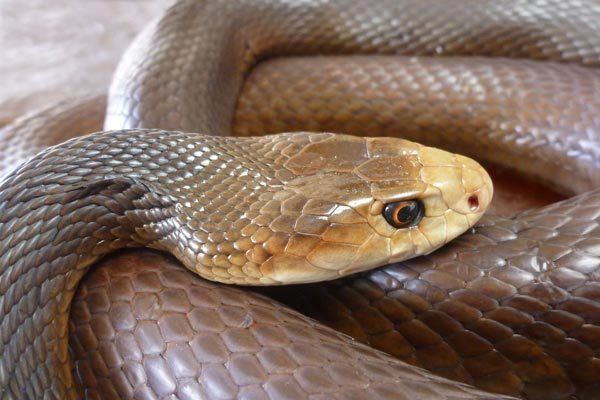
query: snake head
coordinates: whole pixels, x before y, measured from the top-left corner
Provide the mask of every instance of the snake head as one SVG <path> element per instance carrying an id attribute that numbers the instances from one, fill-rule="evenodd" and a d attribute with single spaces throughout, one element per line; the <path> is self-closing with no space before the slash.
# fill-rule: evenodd
<path id="1" fill-rule="evenodd" d="M 492 183 L 484 169 L 471 159 L 397 138 L 364 138 L 344 135 L 305 133 L 300 132 L 253 138 L 221 138 L 220 153 L 209 155 L 216 163 L 205 168 L 215 170 L 215 175 L 204 180 L 202 191 L 195 189 L 195 194 L 206 198 L 197 200 L 184 221 L 191 233 L 184 235 L 198 240 L 193 251 L 181 250 L 192 255 L 187 265 L 196 264 L 195 271 L 208 278 L 228 283 L 260 285 L 300 283 L 333 279 L 431 252 L 463 233 L 477 222 L 489 205 L 492 195 Z"/>
<path id="2" fill-rule="evenodd" d="M 472 227 L 484 213 L 491 201 L 493 189 L 490 177 L 478 163 L 469 158 L 397 138 L 362 138 L 353 136 L 324 134 L 321 139 L 287 152 L 290 156 L 282 165 L 295 176 L 285 183 L 279 210 L 293 226 L 293 231 L 284 248 L 267 262 L 263 269 L 272 278 L 279 282 L 300 282 L 335 278 L 432 252 Z"/>

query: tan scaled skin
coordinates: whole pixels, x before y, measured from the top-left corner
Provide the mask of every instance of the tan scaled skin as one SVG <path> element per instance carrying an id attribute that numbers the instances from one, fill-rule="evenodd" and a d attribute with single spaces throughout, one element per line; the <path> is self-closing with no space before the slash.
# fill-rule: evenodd
<path id="1" fill-rule="evenodd" d="M 585 47 L 591 45 L 591 49 L 595 48 L 595 37 L 593 34 L 587 35 L 585 27 L 589 27 L 585 24 L 578 24 L 578 28 L 582 28 L 583 35 L 586 40 L 581 41 L 575 40 L 576 45 L 575 47 L 581 46 L 585 48 L 581 51 L 570 52 L 567 45 L 567 51 L 562 51 L 565 49 L 564 42 L 564 37 L 560 37 L 560 35 L 556 34 L 556 30 L 551 29 L 552 34 L 547 36 L 542 35 L 538 36 L 539 31 L 535 28 L 528 32 L 525 26 L 528 24 L 519 23 L 511 25 L 510 33 L 516 32 L 518 37 L 521 31 L 519 28 L 525 27 L 525 39 L 529 40 L 534 43 L 530 46 L 523 46 L 521 40 L 514 40 L 509 36 L 507 41 L 506 36 L 500 35 L 502 39 L 498 42 L 494 42 L 491 46 L 484 43 L 483 48 L 485 49 L 482 51 L 488 55 L 501 55 L 522 56 L 526 53 L 532 52 L 534 56 L 544 58 L 546 57 L 554 59 L 558 58 L 559 59 L 564 55 L 568 60 L 576 59 L 587 65 L 594 65 L 595 56 L 589 56 L 590 52 L 586 51 Z M 362 43 L 367 45 L 362 47 L 361 44 L 356 42 L 360 42 L 365 36 L 361 35 L 361 27 L 367 26 L 366 30 L 369 31 L 369 23 L 364 22 L 377 21 L 377 19 L 372 17 L 374 13 L 375 16 L 382 15 L 388 15 L 380 12 L 381 9 L 367 7 L 366 9 L 361 10 L 360 7 L 357 9 L 353 9 L 350 6 L 350 16 L 353 12 L 357 12 L 358 18 L 358 23 L 355 25 L 360 28 L 357 35 L 350 34 L 349 43 L 347 47 L 342 46 L 341 52 L 350 50 L 359 47 L 359 50 L 364 51 L 369 50 L 369 46 L 379 47 L 383 43 L 381 50 L 385 52 L 389 51 L 404 50 L 406 49 L 397 49 L 398 42 L 402 48 L 402 43 L 412 42 L 410 41 L 404 41 L 402 35 L 385 36 L 385 32 L 383 32 L 384 39 L 376 38 L 370 41 L 371 36 L 367 36 L 367 40 Z M 455 9 L 443 10 L 435 9 L 433 13 L 439 12 L 442 17 L 446 17 L 450 16 L 449 20 L 451 21 L 451 27 L 459 26 L 460 28 L 467 27 L 466 30 L 472 33 L 471 39 L 467 38 L 466 40 L 461 39 L 460 44 L 458 47 L 447 46 L 447 42 L 443 36 L 445 36 L 446 31 L 442 29 L 434 29 L 435 33 L 438 34 L 442 32 L 441 44 L 438 46 L 435 42 L 436 38 L 434 34 L 433 43 L 424 40 L 425 45 L 422 53 L 429 54 L 432 52 L 451 53 L 455 51 L 460 54 L 471 54 L 473 47 L 477 47 L 478 43 L 471 40 L 474 38 L 483 38 L 482 41 L 489 40 L 486 36 L 481 34 L 477 27 L 477 23 L 474 29 L 473 25 L 465 24 L 455 24 L 455 14 L 451 11 L 458 10 L 460 14 L 465 15 L 470 14 L 463 11 L 465 10 L 460 10 L 460 6 Z M 200 121 L 204 122 L 206 125 L 202 131 L 205 131 L 224 134 L 224 130 L 218 129 L 213 130 L 208 128 L 217 127 L 221 124 L 210 122 L 218 119 L 222 122 L 228 120 L 231 110 L 227 110 L 228 107 L 219 108 L 218 104 L 225 104 L 226 102 L 221 103 L 218 99 L 218 96 L 213 96 L 218 93 L 208 91 L 207 90 L 208 95 L 205 97 L 199 96 L 205 100 L 201 102 L 202 107 L 197 107 L 202 109 L 206 114 L 201 116 Z M 166 102 L 164 97 L 159 99 L 159 104 L 166 106 L 160 111 L 168 111 L 165 113 L 158 113 L 157 115 L 162 114 L 166 119 L 177 124 L 177 118 L 173 118 L 174 113 L 181 111 L 183 107 L 177 107 L 181 104 L 173 104 L 173 99 L 178 96 L 174 96 Z M 205 86 L 199 85 L 192 85 L 189 81 L 185 82 L 178 79 L 175 79 L 170 82 L 167 78 L 167 87 L 172 89 L 174 87 L 177 92 L 182 88 L 186 88 L 197 87 L 206 89 L 210 89 Z M 535 11 L 531 11 L 525 6 L 521 5 L 520 11 L 514 14 L 518 16 L 524 15 L 528 19 L 530 15 L 538 16 Z M 256 42 L 251 40 L 241 44 L 246 45 L 239 47 L 246 48 L 251 54 L 255 49 L 255 45 L 260 45 L 260 40 Z M 299 16 L 300 19 L 305 14 L 297 11 L 304 11 L 300 8 L 291 10 L 293 12 L 290 12 L 284 8 L 282 11 L 284 16 L 286 15 L 290 15 L 294 17 Z M 223 12 L 220 14 L 226 17 L 222 19 L 215 18 L 215 15 L 209 16 L 208 22 L 213 22 L 218 26 L 219 21 L 231 21 L 230 16 Z M 160 70 L 159 75 L 161 75 L 166 71 L 173 71 L 176 77 L 186 79 L 181 70 L 177 68 Z M 222 47 L 226 50 L 222 53 L 227 57 L 239 50 L 235 45 L 230 47 L 226 46 Z M 183 96 L 184 102 L 189 101 L 191 102 L 185 105 L 192 105 L 191 110 L 196 108 L 197 104 L 194 104 L 194 100 L 198 100 L 198 97 Z M 207 68 L 199 68 L 211 71 L 223 71 L 222 75 L 226 75 L 230 72 L 226 69 L 211 67 L 212 63 L 206 63 L 210 66 Z M 275 37 L 279 38 L 287 36 L 283 34 L 281 36 L 275 35 L 267 29 L 266 31 L 263 31 L 263 35 L 271 39 Z M 307 25 L 294 23 L 284 23 L 283 26 L 292 28 L 292 30 L 300 26 L 302 27 Z M 224 97 L 230 101 L 234 101 L 235 96 L 231 95 L 234 91 L 225 90 L 226 95 Z M 318 19 L 317 23 L 311 26 L 321 27 L 324 23 L 330 21 L 326 18 L 322 19 Z M 122 186 L 123 182 L 119 182 L 116 186 L 110 186 L 108 192 L 111 193 Z M 152 203 L 157 201 L 160 203 L 160 199 L 153 198 L 144 200 L 147 206 L 152 205 Z M 412 18 L 410 13 L 404 13 L 405 9 L 404 5 L 400 5 L 395 11 L 402 10 L 401 14 L 405 14 Z M 216 43 L 218 47 L 224 44 L 222 40 L 208 40 L 209 43 Z M 502 40 L 505 40 L 504 44 L 511 43 L 511 42 L 516 43 L 516 50 L 509 45 L 507 46 L 502 46 Z M 224 86 L 226 88 L 229 86 L 225 84 L 217 87 L 217 92 L 221 92 Z M 243 71 L 245 69 L 241 65 L 234 62 L 233 65 L 239 67 L 239 71 Z M 502 18 L 506 18 L 506 15 L 502 14 L 502 10 L 496 9 L 496 13 L 501 15 Z M 237 2 L 231 2 L 230 4 L 232 8 L 239 7 Z M 212 29 L 212 25 L 210 23 L 206 24 L 198 24 L 198 26 L 206 26 Z M 261 29 L 249 29 L 250 33 L 255 32 L 260 32 Z M 242 4 L 239 9 L 242 11 L 240 15 L 244 14 L 245 11 Z M 219 79 L 211 79 L 210 82 L 223 82 Z M 337 13 L 341 15 L 348 15 L 346 7 L 343 13 Z M 567 42 L 572 39 L 573 36 L 569 35 L 564 35 L 568 38 Z M 194 13 L 186 13 L 184 12 L 179 15 L 194 15 Z M 311 5 L 309 1 L 305 2 L 302 2 L 302 5 Z M 318 32 L 318 29 L 311 30 L 309 27 L 308 32 Z M 292 2 L 282 2 L 287 7 Z M 230 24 L 237 29 L 240 26 L 237 24 Z M 168 59 L 173 60 L 172 54 L 166 53 L 169 54 Z M 335 22 L 331 25 L 339 26 L 343 26 L 343 24 L 335 24 Z M 533 36 L 526 36 L 529 32 L 533 32 Z M 277 45 L 272 47 L 272 49 L 279 50 Z M 177 84 L 172 85 L 173 81 L 181 84 L 181 87 Z M 168 228 L 169 224 L 170 223 L 166 222 L 164 228 Z M 432 14 L 423 13 L 426 18 Z M 175 26 L 167 23 L 161 26 Z M 330 32 L 335 30 L 324 29 L 325 32 Z M 179 116 L 186 118 L 185 112 Z M 44 364 L 39 364 L 40 368 L 44 369 Z M 443 25 L 444 19 L 442 18 L 442 21 L 437 21 Z M 219 66 L 227 65 L 229 64 L 224 63 L 219 64 Z M 335 12 L 330 15 L 330 17 L 336 16 Z M 21 375 L 20 378 L 22 382 L 25 378 Z M 101 191 L 103 197 L 107 192 Z M 480 21 L 482 19 L 474 18 L 475 21 Z M 158 93 L 163 93 L 165 92 L 159 89 Z M 61 306 L 64 307 L 65 302 L 61 302 Z M 408 52 L 412 51 L 409 44 Z M 151 79 L 145 82 L 148 83 L 152 83 Z M 201 2 L 197 2 L 194 4 L 205 4 Z M 15 358 L 14 354 L 11 356 L 13 361 Z M 41 378 L 40 378 L 43 383 L 48 383 Z M 61 357 L 61 361 L 64 361 L 65 357 Z M 345 7 L 343 3 L 338 3 L 338 7 L 341 4 Z M 493 16 L 495 21 L 495 15 L 492 12 L 492 18 Z M 272 13 L 277 16 L 279 12 Z M 352 44 L 352 39 L 358 39 L 356 40 Z M 462 44 L 466 44 L 462 49 L 461 47 Z M 427 8 L 431 8 L 430 5 L 426 5 Z M 418 11 L 416 15 L 422 15 Z M 294 43 L 289 47 L 295 47 Z M 187 41 L 176 41 L 180 43 Z M 197 52 L 197 54 L 204 54 L 201 52 Z M 138 101 L 141 99 L 137 98 L 134 100 Z M 215 39 L 209 36 L 208 39 Z M 470 5 L 474 8 L 474 3 Z M 260 46 L 258 46 L 258 50 L 261 50 Z M 187 68 L 185 72 L 190 72 Z M 223 76 L 218 76 L 218 78 L 223 78 Z M 21 293 L 17 293 L 17 298 Z M 5 363 L 10 363 L 10 359 Z M 146 106 L 145 111 L 149 110 Z M 115 232 L 119 233 L 118 228 Z M 578 10 L 575 6 L 572 8 Z M 543 11 L 541 16 L 545 15 Z M 335 1 L 331 3 L 335 5 Z M 373 14 L 369 13 L 373 10 Z M 354 21 L 356 20 L 350 19 L 350 21 Z M 333 46 L 335 48 L 335 40 Z M 416 51 L 420 53 L 420 49 Z M 158 53 L 153 53 L 151 54 L 155 55 Z M 200 65 L 200 63 L 196 63 L 196 65 Z M 192 5 L 192 2 L 187 3 Z M 502 5 L 503 9 L 506 6 Z M 483 18 L 484 22 L 487 19 Z M 267 45 L 270 43 L 267 40 Z M 144 66 L 144 63 L 139 64 Z M 265 11 L 261 9 L 260 12 Z M 313 15 L 320 15 L 317 13 Z M 140 97 L 147 97 L 145 95 Z M 134 111 L 132 115 L 136 114 Z M 226 4 L 225 2 L 220 4 Z M 238 9 L 234 9 L 235 12 Z M 257 25 L 260 28 L 260 24 Z M 376 31 L 380 33 L 382 31 Z M 556 35 L 558 35 L 558 41 Z M 556 47 L 552 47 L 556 44 Z M 305 51 L 311 51 L 309 49 Z M 197 60 L 191 60 L 194 62 Z M 22 225 L 20 228 L 24 228 Z M 63 364 L 63 370 L 65 365 Z M 299 37 L 302 38 L 301 34 Z M 212 4 L 217 4 L 216 2 Z"/>
<path id="2" fill-rule="evenodd" d="M 200 275 L 219 282 L 258 285 L 302 283 L 328 280 L 431 252 L 459 235 L 475 224 L 484 213 L 492 198 L 492 182 L 483 168 L 471 159 L 404 140 L 392 138 L 363 138 L 346 135 L 296 133 L 283 135 L 285 141 L 276 136 L 250 139 L 254 142 L 273 142 L 273 150 L 261 150 L 260 156 L 274 166 L 256 169 L 247 165 L 254 155 L 238 152 L 235 160 L 228 160 L 228 169 L 234 168 L 236 174 L 205 168 L 206 177 L 200 182 L 195 179 L 187 198 L 192 199 L 187 205 L 184 201 L 177 219 L 189 238 L 176 246 L 175 254 Z M 417 226 L 397 230 L 387 222 L 382 213 L 383 205 L 403 200 L 421 200 L 426 214 Z M 239 185 L 244 176 L 253 176 L 253 185 Z M 211 153 L 210 157 L 225 157 L 233 153 L 228 149 L 226 154 Z"/>
<path id="3" fill-rule="evenodd" d="M 488 175 L 473 161 L 396 138 L 362 138 L 324 133 L 292 133 L 252 138 L 221 137 L 153 130 L 127 130 L 100 133 L 77 138 L 45 150 L 7 177 L 0 185 L 0 248 L 5 250 L 0 260 L 7 283 L 0 287 L 4 306 L 0 311 L 2 388 L 14 394 L 24 386 L 29 394 L 54 393 L 60 398 L 75 397 L 76 389 L 70 374 L 67 340 L 67 315 L 75 287 L 89 266 L 101 256 L 121 248 L 146 246 L 170 252 L 200 276 L 214 281 L 250 285 L 271 285 L 327 280 L 430 252 L 463 232 L 479 219 L 491 201 L 492 187 Z M 422 201 L 427 213 L 418 226 L 397 230 L 390 227 L 379 212 L 382 203 L 410 199 Z M 471 209 L 468 203 L 471 196 L 477 196 L 478 207 Z M 22 327 L 33 327 L 36 334 L 23 336 Z M 44 352 L 36 352 L 36 343 L 42 342 L 49 349 Z M 46 372 L 36 379 L 40 365 Z M 45 385 L 32 384 L 41 378 Z"/>

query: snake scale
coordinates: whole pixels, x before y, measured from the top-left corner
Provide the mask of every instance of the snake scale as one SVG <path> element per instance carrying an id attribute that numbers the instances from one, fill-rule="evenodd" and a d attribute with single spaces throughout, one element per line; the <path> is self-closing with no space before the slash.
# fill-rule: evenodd
<path id="1" fill-rule="evenodd" d="M 600 183 L 596 106 L 600 8 L 593 2 L 424 2 L 259 1 L 180 1 L 145 29 L 123 58 L 111 89 L 105 127 L 114 131 L 79 138 L 44 151 L 13 171 L 0 185 L 1 384 L 5 398 L 199 398 L 501 398 L 469 386 L 531 398 L 597 398 L 599 390 L 599 259 Z M 472 160 L 402 140 L 310 133 L 240 138 L 228 137 L 232 131 L 241 136 L 297 130 L 327 130 L 374 136 L 386 134 L 434 144 L 490 162 L 505 164 L 577 197 L 511 218 L 485 217 L 474 229 L 433 254 L 403 262 L 406 257 L 430 252 L 475 224 L 490 201 L 491 187 L 486 174 Z M 169 251 L 192 270 L 215 281 L 268 284 L 326 279 L 390 263 L 382 268 L 331 283 L 267 290 L 270 294 L 408 363 L 401 362 L 356 342 L 259 295 L 193 278 L 163 254 L 130 252 L 107 258 L 83 279 L 67 328 L 72 296 L 87 268 L 104 253 L 142 245 Z M 387 206 L 415 202 L 422 208 L 409 230 Z M 420 366 L 464 383 L 454 383 L 415 367 Z M 29 128 L 40 119 L 30 118 L 15 123 Z M 249 78 L 249 72 L 260 60 L 287 57 L 259 65 Z M 67 337 L 70 333 L 74 368 L 70 364 Z M 101 107 L 103 99 L 92 99 L 87 106 Z M 337 57 L 289 58 L 326 54 Z M 172 131 L 211 133 L 206 136 Z"/>

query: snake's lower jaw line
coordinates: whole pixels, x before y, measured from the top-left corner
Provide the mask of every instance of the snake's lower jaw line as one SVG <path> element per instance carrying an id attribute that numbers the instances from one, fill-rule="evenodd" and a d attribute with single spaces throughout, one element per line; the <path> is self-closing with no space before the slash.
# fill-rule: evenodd
<path id="1" fill-rule="evenodd" d="M 280 254 L 273 257 L 260 267 L 263 277 L 260 282 L 254 283 L 254 285 L 282 285 L 310 283 L 335 279 L 340 277 L 336 270 L 317 267 L 309 262 L 306 258 Z"/>

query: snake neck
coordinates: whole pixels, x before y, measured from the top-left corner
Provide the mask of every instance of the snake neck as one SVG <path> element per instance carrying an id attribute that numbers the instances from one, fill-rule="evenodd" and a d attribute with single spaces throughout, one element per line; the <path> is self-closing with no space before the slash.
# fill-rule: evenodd
<path id="1" fill-rule="evenodd" d="M 168 200 L 157 195 L 147 187 L 131 179 L 123 178 L 93 181 L 86 185 L 67 185 L 61 194 L 51 189 L 51 194 L 41 195 L 24 194 L 1 202 L 0 248 L 7 249 L 0 260 L 1 275 L 0 292 L 1 296 L 0 319 L 1 334 L 0 351 L 1 356 L 0 385 L 17 397 L 38 398 L 49 396 L 59 398 L 73 398 L 78 396 L 68 368 L 67 323 L 71 301 L 80 280 L 92 264 L 105 254 L 124 247 L 146 246 L 161 248 L 153 242 L 173 228 L 167 223 L 171 204 Z M 18 339 L 21 329 L 37 333 L 26 340 Z M 39 343 L 44 343 L 45 351 L 39 351 Z M 155 225 L 153 229 L 146 229 L 150 225 Z M 43 377 L 52 377 L 50 382 Z"/>
<path id="2" fill-rule="evenodd" d="M 81 278 L 92 263 L 105 254 L 121 248 L 144 246 L 161 249 L 163 239 L 177 228 L 171 219 L 175 212 L 176 198 L 164 194 L 163 186 L 153 181 L 150 172 L 154 161 L 141 156 L 136 160 L 129 156 L 141 146 L 150 154 L 157 154 L 163 148 L 163 156 L 168 158 L 170 153 L 158 142 L 152 143 L 152 133 L 145 142 L 136 141 L 136 132 L 98 135 L 92 140 L 84 138 L 45 151 L 0 183 L 0 247 L 4 252 L 0 258 L 0 383 L 2 394 L 20 398 L 76 398 L 78 394 L 71 375 L 67 342 L 68 318 L 71 300 Z M 172 136 L 167 142 L 177 143 L 177 136 Z M 32 335 L 18 335 L 22 331 L 32 332 Z"/>
<path id="3" fill-rule="evenodd" d="M 18 398 L 77 398 L 78 393 L 71 375 L 67 340 L 70 303 L 78 283 L 91 264 L 107 253 L 126 247 L 142 246 L 169 251 L 189 268 L 194 266 L 194 250 L 189 246 L 195 229 L 210 234 L 212 228 L 222 230 L 216 218 L 224 213 L 224 206 L 236 198 L 249 200 L 248 193 L 257 198 L 280 181 L 270 164 L 260 160 L 281 158 L 276 146 L 288 143 L 284 137 L 234 141 L 188 133 L 147 130 L 105 132 L 75 139 L 40 153 L 0 183 L 0 247 L 5 252 L 0 257 L 0 392 Z M 235 209 L 226 214 L 237 215 Z"/>

